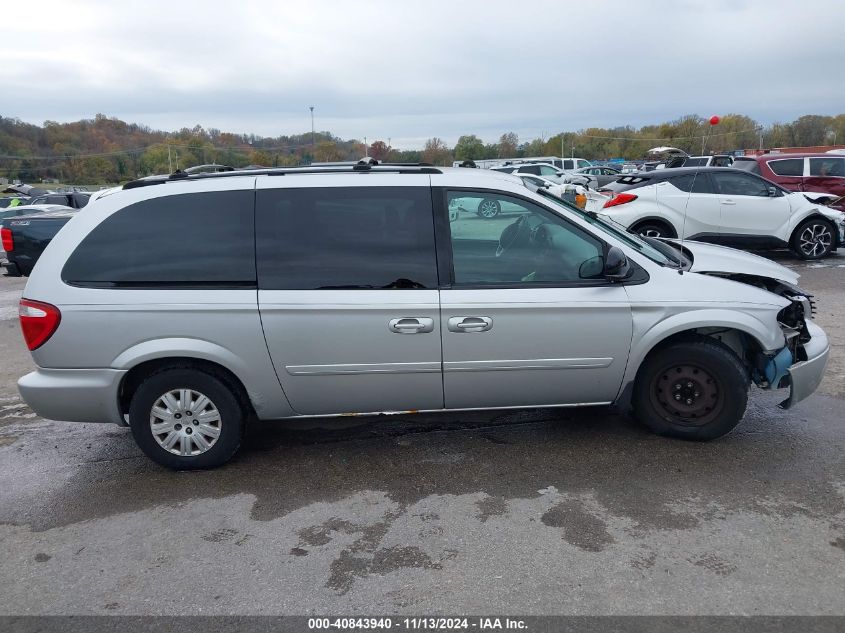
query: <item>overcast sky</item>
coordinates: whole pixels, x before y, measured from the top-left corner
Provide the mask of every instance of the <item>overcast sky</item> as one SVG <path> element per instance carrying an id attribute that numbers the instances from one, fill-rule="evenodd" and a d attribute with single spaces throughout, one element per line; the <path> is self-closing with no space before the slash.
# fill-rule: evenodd
<path id="1" fill-rule="evenodd" d="M 461 134 L 475 133 L 490 143 L 507 131 L 516 131 L 522 140 L 585 128 L 658 123 L 688 114 L 744 113 L 764 123 L 791 120 L 803 114 L 845 113 L 845 2 L 840 0 L 618 0 L 586 1 L 321 1 L 231 2 L 172 0 L 168 2 L 5 0 L 2 13 L 0 115 L 39 124 L 46 120 L 71 121 L 101 113 L 168 131 L 198 125 L 271 137 L 311 130 L 308 106 L 314 104 L 316 127 L 344 138 L 390 139 L 394 148 L 420 148 L 427 138 L 438 135 L 452 145 Z"/>

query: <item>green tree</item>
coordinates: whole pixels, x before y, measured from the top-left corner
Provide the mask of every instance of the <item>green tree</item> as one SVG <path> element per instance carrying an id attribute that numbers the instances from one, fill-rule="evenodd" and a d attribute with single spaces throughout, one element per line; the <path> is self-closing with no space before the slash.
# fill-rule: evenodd
<path id="1" fill-rule="evenodd" d="M 475 135 L 464 135 L 459 138 L 454 150 L 456 160 L 462 161 L 465 160 L 475 160 L 483 158 L 485 149 L 484 143 Z"/>

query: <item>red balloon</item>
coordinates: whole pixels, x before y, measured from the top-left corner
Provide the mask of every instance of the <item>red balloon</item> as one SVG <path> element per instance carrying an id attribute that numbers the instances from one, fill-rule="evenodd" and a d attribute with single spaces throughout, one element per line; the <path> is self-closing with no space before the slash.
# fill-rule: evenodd
<path id="1" fill-rule="evenodd" d="M 719 124 L 720 120 L 720 118 L 718 115 L 714 115 L 710 117 L 709 121 L 710 125 L 715 125 Z"/>

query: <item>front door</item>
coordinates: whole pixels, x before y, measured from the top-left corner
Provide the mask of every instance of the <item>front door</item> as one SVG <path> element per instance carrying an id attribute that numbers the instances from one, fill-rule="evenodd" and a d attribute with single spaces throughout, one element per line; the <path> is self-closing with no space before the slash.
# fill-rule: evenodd
<path id="1" fill-rule="evenodd" d="M 259 309 L 266 340 L 279 381 L 293 409 L 302 414 L 362 413 L 391 410 L 438 409 L 443 407 L 438 287 L 430 183 L 428 175 L 402 175 L 400 188 L 396 174 L 289 176 L 259 180 L 256 203 L 256 232 Z M 347 186 L 357 181 L 368 186 Z"/>
<path id="2" fill-rule="evenodd" d="M 759 177 L 739 171 L 726 171 L 712 173 L 722 210 L 720 235 L 723 240 L 729 240 L 735 236 L 776 236 L 787 222 L 790 214 L 790 204 L 779 188 L 775 188 L 765 180 Z"/>
<path id="3" fill-rule="evenodd" d="M 491 219 L 469 214 L 453 216 L 448 224 L 448 238 L 441 242 L 451 254 L 451 281 L 441 292 L 444 383 L 446 408 L 475 408 L 612 402 L 617 395 L 626 365 L 632 333 L 631 311 L 625 287 L 608 284 L 598 275 L 604 244 L 566 219 L 523 198 L 502 193 L 456 190 L 443 192 L 443 216 L 455 199 L 495 198 L 503 212 Z"/>

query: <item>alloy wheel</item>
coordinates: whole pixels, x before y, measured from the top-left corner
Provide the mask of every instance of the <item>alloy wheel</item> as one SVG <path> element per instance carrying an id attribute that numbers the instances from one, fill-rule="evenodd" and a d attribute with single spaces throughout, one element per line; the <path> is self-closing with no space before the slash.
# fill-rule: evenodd
<path id="1" fill-rule="evenodd" d="M 833 239 L 832 233 L 828 225 L 821 223 L 814 223 L 807 226 L 801 233 L 799 237 L 799 247 L 804 255 L 811 257 L 818 257 L 826 253 L 830 249 Z"/>
<path id="2" fill-rule="evenodd" d="M 657 238 L 663 237 L 663 232 L 656 228 L 652 227 L 648 227 L 639 231 L 639 234 L 646 237 Z"/>
<path id="3" fill-rule="evenodd" d="M 478 213 L 483 217 L 488 218 L 492 218 L 498 215 L 500 211 L 499 203 L 495 200 L 489 199 L 485 199 L 479 204 Z"/>

